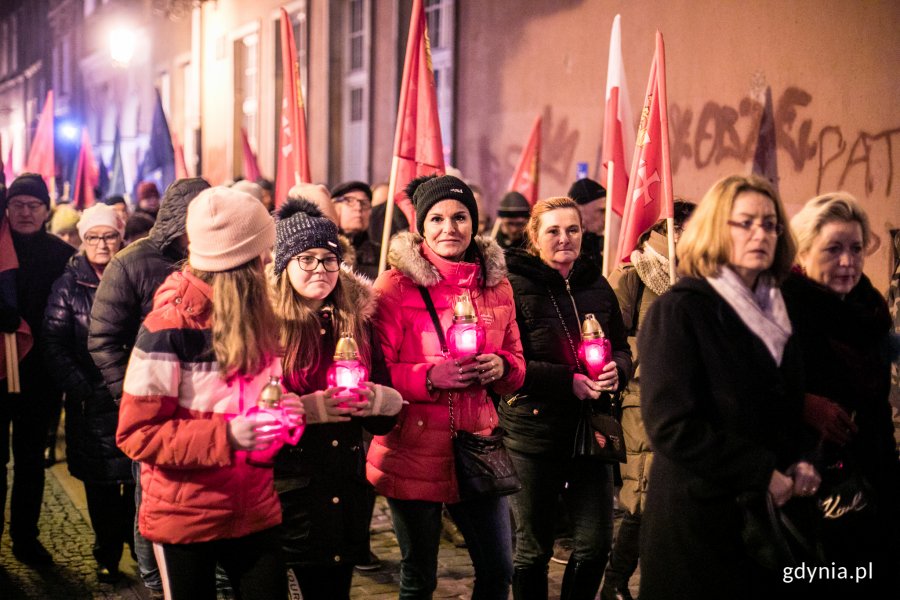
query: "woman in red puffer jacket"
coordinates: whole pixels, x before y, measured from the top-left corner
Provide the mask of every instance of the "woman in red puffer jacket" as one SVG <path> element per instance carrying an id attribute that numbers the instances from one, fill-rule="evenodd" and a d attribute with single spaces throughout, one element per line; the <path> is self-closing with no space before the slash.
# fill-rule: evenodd
<path id="1" fill-rule="evenodd" d="M 479 214 L 473 194 L 466 184 L 452 176 L 429 177 L 414 180 L 406 190 L 416 207 L 417 228 L 422 235 L 407 233 L 398 235 L 392 243 L 389 259 L 392 269 L 381 274 L 375 284 L 380 296 L 375 323 L 394 386 L 409 403 L 400 413 L 398 423 L 388 435 L 375 437 L 368 455 L 368 479 L 388 500 L 403 558 L 401 565 L 401 597 L 429 597 L 435 587 L 442 504 L 448 509 L 468 543 L 476 575 L 473 597 L 507 599 L 512 574 L 509 515 L 505 498 L 491 496 L 461 502 L 456 478 L 451 437 L 451 397 L 455 429 L 487 435 L 498 423 L 497 412 L 487 393 L 505 394 L 515 391 L 524 382 L 524 363 L 511 288 L 508 281 L 502 250 L 491 240 L 472 236 Z M 430 296 L 445 334 L 451 324 L 456 296 L 467 293 L 486 334 L 484 353 L 459 361 L 444 357 L 433 322 L 419 288 Z"/>

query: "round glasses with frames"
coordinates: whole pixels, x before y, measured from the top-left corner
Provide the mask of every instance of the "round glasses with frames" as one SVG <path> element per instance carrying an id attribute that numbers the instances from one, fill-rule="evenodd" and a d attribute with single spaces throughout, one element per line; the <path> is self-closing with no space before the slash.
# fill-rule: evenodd
<path id="1" fill-rule="evenodd" d="M 119 240 L 119 233 L 109 233 L 102 235 L 87 235 L 83 241 L 90 246 L 98 246 L 102 240 L 108 247 Z"/>
<path id="2" fill-rule="evenodd" d="M 294 257 L 303 271 L 315 271 L 320 263 L 327 272 L 335 272 L 339 270 L 340 266 L 340 262 L 338 258 L 334 256 L 329 256 L 324 258 L 320 258 L 313 256 L 304 255 Z"/>

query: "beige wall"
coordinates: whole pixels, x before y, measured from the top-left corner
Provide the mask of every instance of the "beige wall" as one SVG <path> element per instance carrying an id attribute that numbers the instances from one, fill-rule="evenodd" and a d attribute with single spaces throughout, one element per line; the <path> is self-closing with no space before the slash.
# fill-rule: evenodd
<path id="1" fill-rule="evenodd" d="M 861 199 L 883 244 L 868 260 L 866 271 L 882 291 L 887 287 L 890 264 L 888 229 L 900 227 L 900 82 L 897 72 L 900 61 L 900 4 L 895 2 L 684 0 L 680 1 L 625 3 L 600 0 L 521 1 L 517 2 L 460 2 L 458 33 L 457 164 L 468 177 L 481 182 L 493 201 L 502 193 L 536 113 L 544 115 L 540 195 L 564 194 L 575 175 L 576 162 L 586 161 L 595 176 L 602 136 L 602 109 L 607 67 L 609 33 L 615 12 L 621 12 L 624 60 L 635 117 L 639 112 L 653 53 L 655 28 L 665 36 L 671 146 L 676 194 L 698 199 L 720 176 L 749 171 L 756 143 L 757 113 L 753 102 L 766 87 L 771 85 L 776 115 L 780 189 L 791 214 L 816 193 L 842 188 Z"/>
<path id="2" fill-rule="evenodd" d="M 882 243 L 867 262 L 867 271 L 880 289 L 886 288 L 890 265 L 888 229 L 900 227 L 900 80 L 896 74 L 900 59 L 900 3 L 894 2 L 696 0 L 648 1 L 627 3 L 604 0 L 457 0 L 455 143 L 454 161 L 469 180 L 482 184 L 491 207 L 504 191 L 535 115 L 544 115 L 540 195 L 563 194 L 575 176 L 576 162 L 588 162 L 591 175 L 596 176 L 600 153 L 609 33 L 615 12 L 622 12 L 623 51 L 634 116 L 638 116 L 653 52 L 657 26 L 666 40 L 671 149 L 676 193 L 698 200 L 714 181 L 727 174 L 749 171 L 755 147 L 760 102 L 767 87 L 771 87 L 776 117 L 780 189 L 791 213 L 818 192 L 843 188 L 860 198 Z M 254 22 L 260 23 L 263 74 L 274 45 L 273 15 L 281 1 L 220 0 L 204 4 L 202 131 L 204 174 L 215 184 L 234 176 L 234 148 L 231 45 L 229 33 Z M 340 171 L 340 136 L 339 63 L 332 34 L 343 0 L 308 0 L 310 43 L 308 126 L 313 180 L 326 181 Z M 397 96 L 410 0 L 372 0 L 372 44 L 370 170 L 373 183 L 388 177 L 395 125 Z M 271 133 L 260 158 L 265 175 L 273 176 Z M 261 131 L 272 127 L 264 111 Z"/>

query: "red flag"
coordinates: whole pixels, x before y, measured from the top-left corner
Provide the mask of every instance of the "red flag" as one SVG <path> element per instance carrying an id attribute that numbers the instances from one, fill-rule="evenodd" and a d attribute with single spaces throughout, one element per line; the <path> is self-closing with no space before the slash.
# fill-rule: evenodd
<path id="1" fill-rule="evenodd" d="M 184 154 L 184 147 L 176 133 L 172 133 L 171 138 L 174 154 L 175 176 L 176 179 L 180 179 L 189 177 Z"/>
<path id="2" fill-rule="evenodd" d="M 298 183 L 311 183 L 308 152 L 306 119 L 299 79 L 299 67 L 296 60 L 297 54 L 290 17 L 285 9 L 281 8 L 280 26 L 283 73 L 283 94 L 277 171 L 275 204 L 277 209 L 284 201 L 291 187 Z"/>
<path id="3" fill-rule="evenodd" d="M 82 133 L 81 146 L 78 157 L 75 188 L 73 195 L 73 206 L 79 210 L 83 210 L 93 205 L 97 201 L 94 189 L 99 184 L 99 172 L 93 154 L 87 127 L 83 127 Z"/>
<path id="4" fill-rule="evenodd" d="M 635 141 L 633 125 L 633 119 L 627 85 L 621 48 L 621 16 L 616 14 L 611 31 L 605 99 L 604 133 L 602 155 L 602 166 L 600 182 L 607 190 L 606 217 L 604 236 L 604 257 L 603 274 L 607 277 L 617 263 L 615 259 L 625 206 L 629 177 L 628 170 L 630 159 L 626 153 L 633 152 Z"/>
<path id="5" fill-rule="evenodd" d="M 618 262 L 628 262 L 639 235 L 663 217 L 672 217 L 674 213 L 673 206 L 672 178 L 669 148 L 665 75 L 665 57 L 662 34 L 656 31 L 656 52 L 653 60 L 635 148 L 618 249 Z"/>
<path id="6" fill-rule="evenodd" d="M 256 156 L 251 147 L 245 129 L 241 127 L 243 162 L 243 174 L 246 180 L 254 182 L 261 178 L 261 175 Z"/>
<path id="7" fill-rule="evenodd" d="M 0 302 L 5 305 L 16 309 L 17 299 L 16 283 L 15 281 L 18 262 L 8 223 L 5 218 L 5 201 L 3 209 L 0 213 Z M 16 362 L 21 361 L 33 346 L 33 338 L 27 322 L 22 318 L 18 329 L 15 333 Z M 6 379 L 9 373 L 7 362 L 7 351 L 0 352 L 0 379 Z M 13 373 L 10 380 L 15 381 L 17 376 Z"/>
<path id="8" fill-rule="evenodd" d="M 398 109 L 398 115 L 393 154 L 397 164 L 393 177 L 394 201 L 407 217 L 411 230 L 415 229 L 415 213 L 411 203 L 405 195 L 405 187 L 414 178 L 435 173 L 443 175 L 445 171 L 442 140 L 437 105 L 436 93 L 425 14 L 422 0 L 414 0 L 412 10 Z"/>
<path id="9" fill-rule="evenodd" d="M 532 207 L 538 201 L 539 187 L 539 174 L 542 117 L 538 116 L 535 121 L 527 143 L 523 150 L 513 176 L 508 187 L 509 191 L 516 191 L 522 194 Z"/>
<path id="10" fill-rule="evenodd" d="M 55 168 L 54 149 L 54 124 L 53 91 L 49 90 L 45 102 L 32 143 L 26 164 L 26 171 L 40 174 L 44 179 L 50 190 L 54 189 Z"/>

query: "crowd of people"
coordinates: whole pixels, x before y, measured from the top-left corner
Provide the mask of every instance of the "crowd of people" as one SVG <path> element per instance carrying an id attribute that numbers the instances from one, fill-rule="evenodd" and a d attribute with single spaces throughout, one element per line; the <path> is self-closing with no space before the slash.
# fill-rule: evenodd
<path id="1" fill-rule="evenodd" d="M 475 572 L 473 599 L 547 599 L 548 569 L 561 521 L 571 542 L 560 592 L 565 600 L 630 599 L 629 580 L 641 564 L 640 598 L 772 598 L 788 567 L 872 569 L 853 591 L 897 586 L 900 533 L 900 472 L 890 406 L 890 370 L 898 348 L 886 302 L 862 271 L 874 235 L 865 212 L 852 196 L 838 191 L 813 198 L 790 221 L 778 192 L 763 178 L 735 175 L 716 182 L 698 204 L 676 200 L 673 220 L 657 222 L 642 235 L 628 262 L 606 278 L 602 275 L 604 188 L 590 178 L 575 181 L 566 195 L 530 203 L 515 191 L 500 199 L 493 229 L 478 188 L 455 175 L 420 176 L 404 190 L 413 211 L 394 211 L 386 271 L 378 272 L 387 187 L 353 180 L 331 187 L 299 183 L 276 208 L 270 185 L 245 181 L 214 187 L 201 178 L 178 179 L 161 194 L 150 181 L 138 185 L 134 207 L 116 195 L 80 212 L 64 204 L 54 208 L 42 177 L 25 173 L 10 183 L 1 208 L 19 262 L 14 281 L 0 279 L 0 330 L 11 334 L 29 327 L 35 347 L 18 362 L 22 392 L 0 391 L 0 459 L 14 459 L 9 529 L 14 557 L 27 565 L 49 566 L 54 560 L 38 539 L 45 465 L 52 461 L 60 406 L 64 406 L 67 465 L 85 487 L 98 582 L 116 582 L 123 551 L 132 552 L 151 598 L 215 598 L 216 588 L 230 587 L 238 598 L 284 598 L 292 581 L 306 600 L 349 598 L 354 568 L 378 567 L 368 539 L 376 494 L 386 498 L 401 553 L 399 598 L 430 599 L 437 585 L 438 549 L 447 513 L 461 533 Z M 516 475 L 515 489 L 472 494 L 461 466 L 460 434 L 503 439 L 489 462 L 508 461 Z M 624 462 L 584 451 L 583 444 L 624 445 Z M 609 351 L 596 369 L 584 343 L 599 336 Z M 471 347 L 448 337 L 458 324 L 475 324 Z M 620 422 L 623 440 L 592 425 L 597 415 Z M 0 478 L 0 515 L 6 506 L 7 477 Z M 830 580 L 814 594 L 847 589 Z M 615 505 L 623 512 L 617 536 L 613 537 Z"/>

